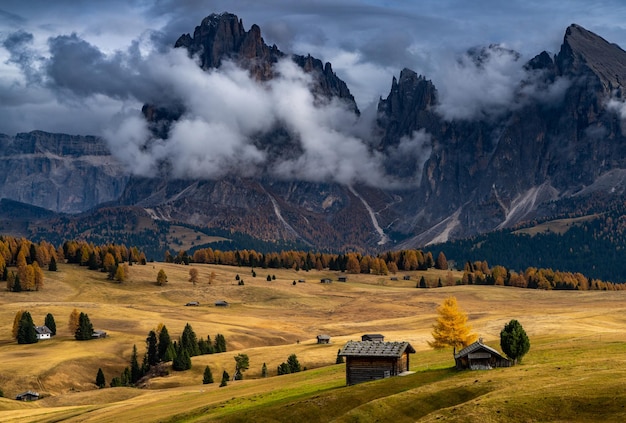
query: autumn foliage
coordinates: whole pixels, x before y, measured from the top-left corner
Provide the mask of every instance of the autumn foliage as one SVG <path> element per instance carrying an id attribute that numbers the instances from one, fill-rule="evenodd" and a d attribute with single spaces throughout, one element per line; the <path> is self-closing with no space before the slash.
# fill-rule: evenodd
<path id="1" fill-rule="evenodd" d="M 432 348 L 439 349 L 452 346 L 454 352 L 471 344 L 477 339 L 477 335 L 471 332 L 471 327 L 467 322 L 467 316 L 459 307 L 456 298 L 451 296 L 445 299 L 444 301 L 437 309 L 438 316 L 432 332 L 433 340 L 428 343 Z"/>

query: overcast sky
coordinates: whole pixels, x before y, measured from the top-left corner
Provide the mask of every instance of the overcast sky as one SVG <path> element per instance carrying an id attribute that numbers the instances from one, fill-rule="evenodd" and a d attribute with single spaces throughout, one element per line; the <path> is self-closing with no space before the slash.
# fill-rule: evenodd
<path id="1" fill-rule="evenodd" d="M 567 27 L 574 22 L 622 47 L 626 46 L 626 3 L 622 0 L 509 0 L 309 0 L 215 0 L 2 0 L 0 7 L 0 132 L 8 135 L 35 130 L 105 137 L 113 152 L 133 173 L 151 176 L 167 161 L 174 176 L 215 179 L 233 172 L 242 176 L 266 172 L 282 178 L 382 186 L 419 185 L 422 167 L 432 151 L 432 136 L 422 130 L 404 136 L 395 147 L 380 152 L 371 131 L 377 100 L 388 95 L 393 77 L 407 67 L 433 81 L 438 91 L 437 112 L 445 119 L 489 119 L 524 105 L 521 101 L 558 102 L 571 82 L 563 77 L 546 86 L 540 77 L 523 69 L 524 63 L 544 50 L 557 54 Z M 245 30 L 258 23 L 267 44 L 276 44 L 284 53 L 309 54 L 333 65 L 334 70 L 349 86 L 362 112 L 360 120 L 339 101 L 321 105 L 309 92 L 310 76 L 287 60 L 276 64 L 277 78 L 263 85 L 228 62 L 219 71 L 203 72 L 182 50 L 172 48 L 179 35 L 191 32 L 208 15 L 228 11 L 241 17 Z M 144 103 L 161 104 L 169 100 L 184 107 L 185 113 L 172 127 L 167 141 L 153 137 L 140 111 Z M 300 147 L 279 158 L 255 141 L 258 136 L 280 126 L 286 129 Z M 384 163 L 400 159 L 417 164 L 414 174 L 400 181 L 386 174 Z M 479 62 L 467 54 L 468 48 L 483 52 Z"/>
<path id="2" fill-rule="evenodd" d="M 300 2 L 289 0 L 236 0 L 220 1 L 184 0 L 81 0 L 3 0 L 0 4 L 0 132 L 10 134 L 37 129 L 67 133 L 102 134 L 113 116 L 147 101 L 154 86 L 144 77 L 151 64 L 145 62 L 154 50 L 165 51 L 182 33 L 191 33 L 206 15 L 227 11 L 238 14 L 247 30 L 254 22 L 260 26 L 265 41 L 288 53 L 311 54 L 332 64 L 336 73 L 347 82 L 362 109 L 388 93 L 392 77 L 406 66 L 432 79 L 440 90 L 445 90 L 447 82 L 442 66 L 446 59 L 473 47 L 498 43 L 520 52 L 525 61 L 543 50 L 558 52 L 565 28 L 572 23 L 577 23 L 622 47 L 626 46 L 626 3 L 622 0 L 589 1 L 585 0 L 514 0 L 505 2 L 498 0 L 430 0 L 418 1 L 396 0 L 313 0 Z"/>

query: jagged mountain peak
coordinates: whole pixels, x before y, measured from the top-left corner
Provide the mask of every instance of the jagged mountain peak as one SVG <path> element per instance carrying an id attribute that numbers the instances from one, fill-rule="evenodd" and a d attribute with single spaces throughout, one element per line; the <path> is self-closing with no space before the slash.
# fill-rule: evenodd
<path id="1" fill-rule="evenodd" d="M 595 74 L 606 91 L 611 91 L 626 84 L 626 52 L 616 44 L 610 43 L 598 35 L 576 24 L 572 24 L 566 30 L 563 43 L 557 58 L 557 62 L 562 73 L 566 75 L 572 75 L 579 74 L 586 67 Z"/>

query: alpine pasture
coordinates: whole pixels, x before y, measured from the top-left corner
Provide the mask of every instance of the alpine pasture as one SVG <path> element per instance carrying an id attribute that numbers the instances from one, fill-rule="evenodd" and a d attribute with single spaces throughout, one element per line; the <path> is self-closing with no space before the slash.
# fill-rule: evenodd
<path id="1" fill-rule="evenodd" d="M 401 421 L 624 421 L 626 417 L 626 291 L 548 291 L 489 286 L 449 286 L 421 289 L 415 287 L 422 274 L 430 281 L 443 280 L 445 285 L 461 274 L 433 270 L 398 274 L 398 281 L 388 276 L 348 275 L 347 282 L 337 282 L 338 273 L 254 268 L 256 278 L 249 267 L 150 263 L 130 266 L 126 282 L 119 284 L 106 279 L 106 274 L 60 263 L 58 272 L 46 272 L 45 288 L 36 292 L 0 292 L 0 385 L 5 397 L 0 399 L 0 421 L 38 422 L 67 421 L 85 422 L 156 421 L 336 421 L 340 422 Z M 532 341 L 530 351 L 518 366 L 487 371 L 455 371 L 452 349 L 433 350 L 427 345 L 438 305 L 451 294 L 456 297 L 474 330 L 487 344 L 499 350 L 499 332 L 509 320 L 518 319 Z M 192 357 L 193 369 L 150 379 L 140 388 L 108 388 L 108 383 L 128 365 L 134 344 L 142 358 L 147 334 L 163 322 L 174 341 L 189 322 L 199 338 L 223 333 L 229 350 L 224 353 Z M 382 333 L 387 341 L 408 341 L 418 352 L 411 357 L 412 374 L 345 387 L 345 364 L 335 364 L 337 351 L 349 340 L 359 340 L 364 333 Z M 53 339 L 19 346 L 10 333 L 17 310 L 28 310 L 38 326 L 50 312 L 56 320 L 57 334 Z M 108 338 L 77 342 L 67 327 L 70 313 L 75 309 L 87 313 L 95 329 L 106 330 Z M 235 354 L 247 353 L 250 365 L 242 380 L 218 387 L 223 370 L 233 375 Z M 276 368 L 294 353 L 306 371 L 277 377 Z M 42 399 L 27 403 L 14 400 L 16 394 L 29 390 L 37 391 Z M 97 389 L 94 383 L 98 367 L 105 373 L 107 388 Z M 202 385 L 203 371 L 208 364 L 217 383 Z M 168 283 L 158 287 L 155 277 L 161 268 L 167 273 Z M 189 283 L 189 269 L 193 266 L 199 270 L 198 284 Z M 317 334 L 331 335 L 330 344 L 316 345 Z M 262 363 L 268 365 L 269 377 L 261 378 Z M 229 307 L 215 307 L 215 301 L 228 301 Z M 334 280 L 330 285 L 319 283 L 325 276 Z M 191 301 L 199 301 L 199 306 L 184 306 Z M 212 284 L 208 283 L 212 271 L 216 275 Z M 239 286 L 236 275 L 245 283 Z"/>

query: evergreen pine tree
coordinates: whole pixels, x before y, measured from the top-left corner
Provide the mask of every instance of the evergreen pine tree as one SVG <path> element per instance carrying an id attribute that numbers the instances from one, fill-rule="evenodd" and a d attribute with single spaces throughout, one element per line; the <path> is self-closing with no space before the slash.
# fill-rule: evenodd
<path id="1" fill-rule="evenodd" d="M 185 327 L 181 336 L 180 343 L 183 349 L 186 350 L 189 356 L 196 356 L 200 353 L 199 349 L 196 335 L 189 323 L 187 323 Z"/>
<path id="2" fill-rule="evenodd" d="M 214 347 L 215 353 L 227 352 L 226 346 L 226 342 L 224 336 L 221 334 L 217 334 L 215 340 L 215 349 Z"/>
<path id="3" fill-rule="evenodd" d="M 340 355 L 341 349 L 339 349 L 337 353 L 336 362 L 336 364 L 340 364 L 344 363 L 344 359 L 343 356 Z"/>
<path id="4" fill-rule="evenodd" d="M 428 287 L 425 280 L 424 276 L 421 276 L 419 284 L 420 288 L 426 288 Z"/>
<path id="5" fill-rule="evenodd" d="M 227 382 L 229 381 L 230 377 L 228 373 L 224 369 L 222 376 L 221 382 L 219 386 L 222 387 L 227 386 Z"/>
<path id="6" fill-rule="evenodd" d="M 289 366 L 290 372 L 291 373 L 301 372 L 301 367 L 296 355 L 292 354 L 288 357 L 287 364 Z"/>
<path id="7" fill-rule="evenodd" d="M 168 350 L 171 346 L 171 340 L 168 331 L 164 325 L 159 333 L 158 340 L 158 356 L 159 360 L 165 362 L 170 361 L 172 357 L 168 360 L 166 360 L 166 355 Z"/>
<path id="8" fill-rule="evenodd" d="M 57 264 L 56 259 L 52 255 L 48 268 L 49 271 L 57 271 Z"/>
<path id="9" fill-rule="evenodd" d="M 48 313 L 45 318 L 45 320 L 44 325 L 50 329 L 52 337 L 56 335 L 56 324 L 54 318 L 52 314 Z"/>
<path id="10" fill-rule="evenodd" d="M 24 311 L 21 316 L 17 334 L 17 340 L 18 344 L 30 344 L 37 343 L 38 341 L 34 323 L 30 314 L 28 311 Z"/>
<path id="11" fill-rule="evenodd" d="M 210 369 L 208 365 L 205 368 L 203 376 L 203 384 L 207 384 L 214 383 L 213 377 Z"/>
<path id="12" fill-rule="evenodd" d="M 103 388 L 106 386 L 105 377 L 103 372 L 101 368 L 99 368 L 97 374 L 96 378 L 95 383 L 99 388 Z"/>
<path id="13" fill-rule="evenodd" d="M 158 340 L 155 331 L 151 330 L 148 335 L 147 340 L 146 338 L 147 362 L 148 366 L 153 366 L 157 364 L 159 360 Z"/>
<path id="14" fill-rule="evenodd" d="M 136 345 L 133 345 L 133 349 L 130 362 L 130 384 L 134 384 L 142 377 L 141 372 L 141 368 L 139 365 Z"/>
<path id="15" fill-rule="evenodd" d="M 505 325 L 500 334 L 500 344 L 504 353 L 517 364 L 530 349 L 530 341 L 525 331 L 522 326 L 517 320 L 514 319 Z"/>
<path id="16" fill-rule="evenodd" d="M 92 339 L 93 327 L 91 323 L 87 314 L 81 312 L 79 316 L 78 323 L 78 327 L 75 332 L 75 340 L 88 340 Z"/>
<path id="17" fill-rule="evenodd" d="M 14 281 L 12 291 L 15 292 L 21 292 L 22 290 L 21 284 L 20 281 L 19 276 L 17 273 L 14 278 Z"/>

